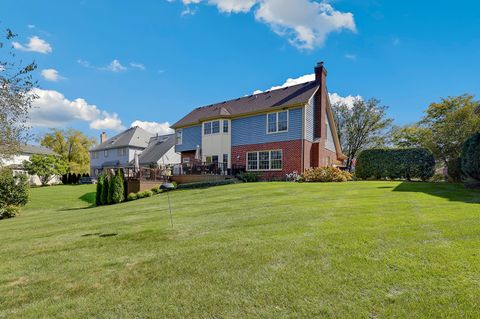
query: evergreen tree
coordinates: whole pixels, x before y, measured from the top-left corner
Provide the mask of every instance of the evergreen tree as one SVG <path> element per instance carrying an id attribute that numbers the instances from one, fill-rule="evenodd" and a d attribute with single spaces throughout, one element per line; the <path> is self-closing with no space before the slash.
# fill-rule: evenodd
<path id="1" fill-rule="evenodd" d="M 96 205 L 98 206 L 102 205 L 102 194 L 104 185 L 104 179 L 103 175 L 99 175 L 96 187 Z"/>
<path id="2" fill-rule="evenodd" d="M 101 194 L 101 204 L 104 205 L 108 204 L 108 196 L 109 184 L 108 175 L 104 174 L 103 177 L 103 186 Z"/>
<path id="3" fill-rule="evenodd" d="M 114 203 L 113 200 L 113 196 L 115 189 L 115 175 L 111 175 L 109 179 L 108 192 L 107 200 L 107 204 L 109 204 L 109 205 Z"/>
<path id="4" fill-rule="evenodd" d="M 112 202 L 114 203 L 118 203 L 123 202 L 125 198 L 124 195 L 124 188 L 123 175 L 121 170 L 120 169 L 114 177 L 113 176 L 114 184 L 112 198 Z"/>

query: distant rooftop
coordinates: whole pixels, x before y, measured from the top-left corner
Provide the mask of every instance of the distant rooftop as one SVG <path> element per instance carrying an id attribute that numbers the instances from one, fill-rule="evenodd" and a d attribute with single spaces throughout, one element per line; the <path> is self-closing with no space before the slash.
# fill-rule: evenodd
<path id="1" fill-rule="evenodd" d="M 147 147 L 150 139 L 153 135 L 153 134 L 137 126 L 128 129 L 120 133 L 100 144 L 96 146 L 91 149 L 92 151 L 99 150 L 103 150 L 116 148 L 127 147 L 134 147 L 143 149 Z"/>

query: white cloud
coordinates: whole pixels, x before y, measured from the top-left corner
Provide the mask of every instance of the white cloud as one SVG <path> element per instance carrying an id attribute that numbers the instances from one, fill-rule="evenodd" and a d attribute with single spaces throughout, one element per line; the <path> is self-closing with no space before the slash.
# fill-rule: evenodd
<path id="1" fill-rule="evenodd" d="M 65 79 L 65 78 L 59 75 L 58 71 L 52 68 L 48 69 L 45 69 L 41 71 L 41 75 L 43 76 L 45 80 L 55 82 L 60 80 Z"/>
<path id="2" fill-rule="evenodd" d="M 95 120 L 90 123 L 90 128 L 98 130 L 106 129 L 118 131 L 123 130 L 125 129 L 117 113 L 110 114 L 105 111 L 102 111 L 102 117 L 104 118 L 100 118 Z"/>
<path id="3" fill-rule="evenodd" d="M 345 104 L 350 108 L 352 108 L 355 100 L 358 99 L 363 100 L 363 97 L 359 95 L 353 96 L 354 95 L 350 95 L 343 97 L 341 96 L 336 93 L 329 93 L 329 94 L 331 105 L 334 105 L 338 103 Z"/>
<path id="4" fill-rule="evenodd" d="M 303 83 L 309 82 L 315 80 L 315 74 L 309 74 L 294 78 L 290 78 L 285 81 L 282 85 L 276 86 L 271 87 L 268 91 L 279 89 Z M 347 105 L 350 107 L 352 107 L 355 99 L 363 99 L 363 97 L 359 95 L 354 96 L 350 95 L 343 97 L 336 93 L 329 93 L 330 101 L 332 105 L 333 105 L 339 102 Z M 253 94 L 263 93 L 264 91 L 260 90 L 256 90 Z"/>
<path id="5" fill-rule="evenodd" d="M 90 68 L 92 67 L 89 61 L 83 60 L 84 59 L 79 59 L 78 58 L 77 63 L 86 68 Z"/>
<path id="6" fill-rule="evenodd" d="M 13 42 L 12 44 L 14 48 L 20 50 L 25 51 L 42 53 L 44 54 L 51 53 L 53 50 L 50 44 L 37 36 L 34 36 L 29 38 L 29 42 L 27 44 L 23 45 L 17 42 Z"/>
<path id="7" fill-rule="evenodd" d="M 91 128 L 98 129 L 103 129 L 120 130 L 124 128 L 116 112 L 112 115 L 105 111 L 101 110 L 95 105 L 89 104 L 84 98 L 78 98 L 74 100 L 67 99 L 64 95 L 57 91 L 53 90 L 45 90 L 36 88 L 31 91 L 39 98 L 34 100 L 30 114 L 30 123 L 32 126 L 47 127 L 65 127 L 69 125 L 74 121 L 78 121 L 89 122 Z"/>
<path id="8" fill-rule="evenodd" d="M 130 65 L 133 69 L 134 68 L 144 71 L 142 70 L 146 70 L 145 64 L 144 66 L 142 63 L 131 62 Z"/>
<path id="9" fill-rule="evenodd" d="M 229 13 L 245 13 L 254 10 L 255 18 L 259 21 L 269 25 L 272 30 L 279 35 L 287 37 L 290 43 L 300 49 L 310 49 L 323 46 L 328 35 L 333 32 L 344 30 L 349 30 L 356 33 L 356 27 L 353 14 L 349 12 L 343 12 L 336 10 L 326 0 L 319 2 L 312 0 L 203 0 L 208 4 L 216 6 L 220 12 Z M 192 10 L 187 6 L 199 4 L 202 0 L 181 0 L 187 7 L 188 13 Z"/>
<path id="10" fill-rule="evenodd" d="M 154 134 L 158 133 L 160 135 L 170 134 L 174 132 L 174 130 L 170 128 L 170 124 L 167 122 L 161 123 L 136 120 L 136 121 L 132 122 L 131 127 L 138 126 Z"/>
<path id="11" fill-rule="evenodd" d="M 30 29 L 34 29 L 36 26 L 32 24 L 28 24 L 27 27 Z"/>
<path id="12" fill-rule="evenodd" d="M 121 64 L 119 60 L 115 59 L 112 61 L 111 61 L 109 65 L 103 68 L 100 69 L 105 70 L 113 72 L 117 72 L 126 71 L 127 69 L 126 67 Z"/>

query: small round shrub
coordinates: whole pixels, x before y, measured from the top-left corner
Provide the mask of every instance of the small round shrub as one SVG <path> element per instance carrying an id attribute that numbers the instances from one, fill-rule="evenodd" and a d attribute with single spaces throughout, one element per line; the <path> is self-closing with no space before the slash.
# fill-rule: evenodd
<path id="1" fill-rule="evenodd" d="M 155 187 L 150 190 L 155 194 L 157 194 L 161 193 L 161 191 L 160 187 Z"/>
<path id="2" fill-rule="evenodd" d="M 137 200 L 138 198 L 137 194 L 135 193 L 131 193 L 127 196 L 127 200 L 130 201 Z"/>
<path id="3" fill-rule="evenodd" d="M 20 211 L 20 207 L 19 206 L 10 205 L 0 208 L 0 219 L 2 219 L 11 218 L 16 216 L 19 215 Z"/>
<path id="4" fill-rule="evenodd" d="M 146 197 L 150 197 L 154 195 L 154 193 L 152 192 L 153 191 L 147 190 L 143 192 L 145 198 Z"/>
<path id="5" fill-rule="evenodd" d="M 137 192 L 136 195 L 137 195 L 137 199 L 140 199 L 145 197 L 145 196 L 144 192 Z"/>

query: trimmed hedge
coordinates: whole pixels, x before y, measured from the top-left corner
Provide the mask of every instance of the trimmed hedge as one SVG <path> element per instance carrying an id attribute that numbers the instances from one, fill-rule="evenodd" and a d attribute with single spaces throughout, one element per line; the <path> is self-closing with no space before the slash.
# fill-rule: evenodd
<path id="1" fill-rule="evenodd" d="M 409 148 L 407 149 L 373 149 L 362 151 L 358 157 L 355 172 L 356 177 L 362 179 L 382 179 L 386 178 L 393 179 L 405 179 L 410 180 L 416 178 L 426 181 L 430 179 L 435 174 L 435 162 L 433 154 L 425 148 Z"/>
<path id="2" fill-rule="evenodd" d="M 472 179 L 476 181 L 480 181 L 480 133 L 475 134 L 466 141 L 464 145 L 461 157 L 461 168 L 462 172 L 468 179 Z"/>
<path id="3" fill-rule="evenodd" d="M 352 180 L 352 174 L 334 167 L 324 166 L 326 167 L 321 167 L 311 168 L 307 169 L 301 176 L 302 181 L 307 182 L 346 182 Z"/>
<path id="4" fill-rule="evenodd" d="M 227 185 L 234 184 L 237 182 L 233 179 L 227 179 L 225 180 L 218 180 L 214 181 L 198 182 L 193 183 L 179 184 L 177 188 L 178 189 L 191 189 L 206 188 L 216 186 Z"/>

